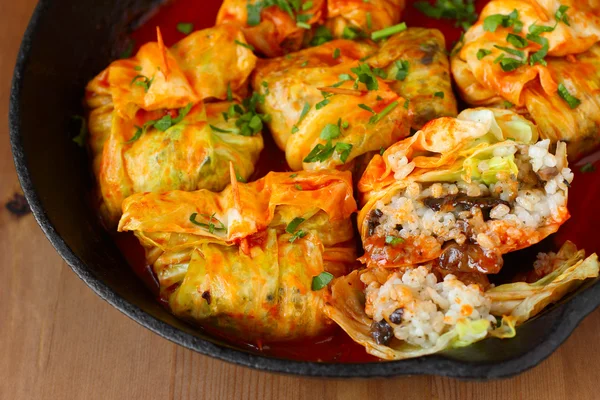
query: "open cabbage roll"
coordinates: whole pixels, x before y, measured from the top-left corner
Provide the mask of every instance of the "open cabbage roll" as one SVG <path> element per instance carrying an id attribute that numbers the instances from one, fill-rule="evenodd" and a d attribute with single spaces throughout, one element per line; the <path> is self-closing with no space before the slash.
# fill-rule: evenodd
<path id="1" fill-rule="evenodd" d="M 243 43 L 243 35 L 231 25 L 195 32 L 168 50 L 161 42 L 144 44 L 134 58 L 114 62 L 87 85 L 86 101 L 90 110 L 88 118 L 89 142 L 93 158 L 93 169 L 97 179 L 101 200 L 100 211 L 107 226 L 115 226 L 121 214 L 121 202 L 135 192 L 201 189 L 221 190 L 229 183 L 228 165 L 232 160 L 241 179 L 246 179 L 251 175 L 263 145 L 260 129 L 248 129 L 249 122 L 243 120 L 253 112 L 242 108 L 252 108 L 246 100 L 244 107 L 235 101 L 202 104 L 204 99 L 223 100 L 242 97 L 247 91 L 248 77 L 255 65 L 256 58 L 251 51 L 235 42 Z"/>
<path id="2" fill-rule="evenodd" d="M 467 31 L 462 42 L 458 44 L 451 61 L 452 71 L 460 93 L 467 103 L 479 106 L 486 105 L 514 108 L 534 121 L 539 127 L 541 137 L 549 139 L 554 143 L 559 140 L 567 143 L 571 160 L 593 149 L 600 143 L 600 93 L 597 89 L 600 84 L 600 45 L 596 44 L 600 38 L 600 10 L 596 1 L 548 1 L 544 2 L 495 0 L 489 3 L 482 12 L 478 22 Z"/>
<path id="3" fill-rule="evenodd" d="M 559 253 L 563 256 L 553 272 L 531 284 L 521 282 L 499 285 L 485 292 L 476 284 L 465 284 L 450 274 L 441 279 L 427 266 L 398 270 L 377 268 L 355 271 L 344 277 L 336 279 L 331 287 L 332 297 L 325 309 L 326 314 L 337 323 L 358 343 L 364 346 L 368 353 L 387 360 L 397 360 L 422 356 L 469 345 L 487 337 L 510 338 L 517 334 L 515 328 L 540 312 L 548 305 L 558 301 L 569 292 L 574 290 L 587 279 L 598 277 L 599 265 L 596 253 L 585 259 L 584 251 L 577 252 L 573 243 L 566 243 Z"/>
<path id="4" fill-rule="evenodd" d="M 133 231 L 146 250 L 147 263 L 152 266 L 160 284 L 161 297 L 166 300 L 175 315 L 206 326 L 216 327 L 228 334 L 247 340 L 283 341 L 318 335 L 325 332 L 332 324 L 321 310 L 328 292 L 322 289 L 332 277 L 346 274 L 356 259 L 353 228 L 350 216 L 356 210 L 350 172 L 331 171 L 326 173 L 269 173 L 266 177 L 251 183 L 238 183 L 232 176 L 232 184 L 220 193 L 207 191 L 135 194 L 123 202 L 123 216 L 119 225 L 119 231 Z"/>
<path id="5" fill-rule="evenodd" d="M 432 121 L 413 136 L 395 144 L 370 162 L 358 185 L 364 206 L 359 213 L 358 222 L 366 254 L 360 259 L 370 267 L 378 266 L 390 268 L 416 264 L 435 260 L 439 268 L 454 273 L 463 272 L 496 273 L 502 268 L 502 254 L 527 247 L 555 232 L 569 217 L 567 206 L 568 188 L 574 176 L 568 167 L 565 143 L 559 142 L 555 154 L 550 151 L 548 140 L 538 141 L 538 130 L 530 121 L 508 110 L 479 108 L 465 110 L 456 118 L 442 118 Z"/>
<path id="6" fill-rule="evenodd" d="M 405 0 L 311 0 L 285 1 L 243 0 L 224 0 L 217 17 L 217 25 L 230 24 L 241 27 L 247 40 L 259 52 L 268 57 L 275 57 L 300 50 L 304 46 L 321 44 L 334 38 L 363 38 L 373 32 L 399 23 Z"/>
<path id="7" fill-rule="evenodd" d="M 393 36 L 379 48 L 367 43 L 358 43 L 346 40 L 338 40 L 275 59 L 259 61 L 252 83 L 254 90 L 266 99 L 258 108 L 272 117 L 269 126 L 277 144 L 285 152 L 289 166 L 295 170 L 310 170 L 334 168 L 350 168 L 354 159 L 370 152 L 377 152 L 409 134 L 411 126 L 418 128 L 428 121 L 441 116 L 456 116 L 456 104 L 451 88 L 448 61 L 444 53 L 444 39 L 439 31 L 415 28 Z"/>

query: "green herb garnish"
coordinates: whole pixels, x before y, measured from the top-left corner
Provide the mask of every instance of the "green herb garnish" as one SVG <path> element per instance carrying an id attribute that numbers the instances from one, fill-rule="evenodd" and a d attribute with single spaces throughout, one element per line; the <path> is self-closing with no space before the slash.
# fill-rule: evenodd
<path id="1" fill-rule="evenodd" d="M 558 84 L 558 93 L 561 98 L 568 104 L 571 109 L 575 109 L 576 108 L 581 104 L 581 100 L 580 100 L 572 95 L 570 93 L 563 83 Z"/>
<path id="2" fill-rule="evenodd" d="M 407 29 L 407 24 L 403 22 L 396 25 L 385 28 L 371 33 L 371 39 L 375 41 L 380 40 L 401 32 Z"/>
<path id="3" fill-rule="evenodd" d="M 326 287 L 334 278 L 334 277 L 331 273 L 324 271 L 318 275 L 313 277 L 312 281 L 311 288 L 313 291 L 317 291 L 322 289 Z"/>
<path id="4" fill-rule="evenodd" d="M 385 239 L 385 243 L 394 246 L 400 244 L 404 242 L 404 239 L 399 237 L 391 236 L 386 236 Z"/>
<path id="5" fill-rule="evenodd" d="M 488 55 L 492 53 L 492 51 L 485 49 L 479 49 L 477 53 L 477 59 L 480 60 Z"/>
<path id="6" fill-rule="evenodd" d="M 483 26 L 484 30 L 492 32 L 495 32 L 499 26 L 506 27 L 513 27 L 513 30 L 518 33 L 522 30 L 523 24 L 519 19 L 519 15 L 516 9 L 507 15 L 497 14 L 491 15 L 485 18 Z"/>
<path id="7" fill-rule="evenodd" d="M 194 27 L 193 23 L 186 23 L 180 22 L 182 23 L 178 23 L 176 27 L 177 29 L 180 33 L 188 35 L 193 31 Z"/>
<path id="8" fill-rule="evenodd" d="M 378 122 L 392 111 L 399 105 L 398 101 L 395 101 L 391 103 L 384 109 L 378 114 L 372 116 L 370 120 L 369 119 L 369 124 L 374 124 Z"/>
<path id="9" fill-rule="evenodd" d="M 87 137 L 88 132 L 87 129 L 87 123 L 85 117 L 77 115 L 75 115 L 71 117 L 72 119 L 80 122 L 80 125 L 79 134 L 72 139 L 79 147 L 84 148 Z"/>
<path id="10" fill-rule="evenodd" d="M 238 45 L 248 49 L 251 51 L 254 51 L 255 49 L 252 45 L 242 42 L 236 39 L 233 41 Z"/>
<path id="11" fill-rule="evenodd" d="M 150 78 L 146 76 L 139 74 L 132 79 L 131 84 L 132 85 L 140 86 L 140 87 L 144 88 L 145 92 L 149 92 L 148 91 L 151 85 L 154 80 L 154 77 Z"/>
<path id="12" fill-rule="evenodd" d="M 595 171 L 596 170 L 595 166 L 591 163 L 588 162 L 580 168 L 580 171 L 583 173 L 590 173 Z"/>
<path id="13" fill-rule="evenodd" d="M 216 213 L 211 214 L 213 215 L 203 214 L 194 213 L 190 215 L 189 221 L 196 225 L 201 227 L 207 230 L 212 234 L 216 231 L 226 231 L 226 228 L 224 224 L 216 218 L 214 217 Z M 198 215 L 208 219 L 207 223 L 203 222 L 200 222 L 196 219 Z"/>
<path id="14" fill-rule="evenodd" d="M 306 220 L 303 218 L 298 217 L 296 218 L 295 218 L 288 224 L 286 228 L 286 232 L 292 235 L 289 240 L 290 243 L 293 243 L 296 239 L 305 237 L 308 233 L 302 230 L 298 230 L 298 226 Z"/>
<path id="15" fill-rule="evenodd" d="M 437 0 L 434 6 L 429 1 L 417 1 L 414 5 L 418 10 L 429 17 L 436 19 L 448 19 L 456 21 L 455 25 L 461 27 L 466 30 L 478 19 L 473 0 Z"/>

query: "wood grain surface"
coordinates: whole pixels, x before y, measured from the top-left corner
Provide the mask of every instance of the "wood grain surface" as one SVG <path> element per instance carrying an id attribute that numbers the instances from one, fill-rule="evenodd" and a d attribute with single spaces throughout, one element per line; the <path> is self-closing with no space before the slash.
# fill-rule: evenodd
<path id="1" fill-rule="evenodd" d="M 149 332 L 104 302 L 82 283 L 55 252 L 30 214 L 18 218 L 3 207 L 19 189 L 9 148 L 7 121 L 10 80 L 20 40 L 35 4 L 34 0 L 0 0 L 0 197 L 2 204 L 0 215 L 0 399 L 12 400 L 29 399 L 245 399 L 404 399 L 599 399 L 597 370 L 600 366 L 600 309 L 588 317 L 560 349 L 538 367 L 513 379 L 485 383 L 467 382 L 435 377 L 416 377 L 381 380 L 326 380 L 268 374 L 213 360 L 177 346 Z"/>

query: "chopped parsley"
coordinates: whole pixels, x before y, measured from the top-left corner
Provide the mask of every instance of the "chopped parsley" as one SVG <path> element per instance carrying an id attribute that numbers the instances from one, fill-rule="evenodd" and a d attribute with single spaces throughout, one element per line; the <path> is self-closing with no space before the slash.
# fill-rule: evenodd
<path id="1" fill-rule="evenodd" d="M 304 105 L 297 123 L 292 127 L 292 133 L 296 133 L 300 129 L 296 126 L 300 124 L 309 111 L 311 107 L 309 103 L 307 101 Z"/>
<path id="2" fill-rule="evenodd" d="M 298 176 L 298 175 L 299 174 L 296 173 L 292 174 L 288 177 L 293 178 L 294 178 Z"/>
<path id="3" fill-rule="evenodd" d="M 322 289 L 326 287 L 334 278 L 334 277 L 331 273 L 324 271 L 318 275 L 313 277 L 312 279 L 311 288 L 313 291 L 317 291 Z"/>
<path id="4" fill-rule="evenodd" d="M 333 36 L 331 32 L 327 27 L 323 26 L 318 26 L 315 31 L 310 43 L 311 46 L 317 46 L 333 40 Z"/>
<path id="5" fill-rule="evenodd" d="M 321 92 L 321 93 L 323 97 L 325 99 L 315 105 L 316 110 L 319 110 L 324 107 L 331 101 L 328 99 L 334 95 L 331 93 L 325 92 Z"/>
<path id="6" fill-rule="evenodd" d="M 541 49 L 531 55 L 529 61 L 532 66 L 538 63 L 544 65 L 548 65 L 544 59 L 548 53 L 549 49 L 549 43 L 548 39 L 537 35 L 528 34 L 526 38 L 532 41 L 540 45 L 541 45 Z"/>
<path id="7" fill-rule="evenodd" d="M 239 182 L 243 183 L 247 183 L 247 180 L 241 175 L 237 172 L 236 173 L 236 180 Z"/>
<path id="8" fill-rule="evenodd" d="M 362 38 L 366 36 L 360 29 L 353 27 L 347 26 L 343 28 L 342 36 L 343 38 L 349 40 L 353 40 Z"/>
<path id="9" fill-rule="evenodd" d="M 379 85 L 376 76 L 373 72 L 368 64 L 361 64 L 355 68 L 351 68 L 351 71 L 357 75 L 355 87 L 358 81 L 366 85 L 367 90 L 379 90 Z"/>
<path id="10" fill-rule="evenodd" d="M 225 225 L 215 217 L 216 212 L 211 215 L 194 213 L 190 215 L 189 221 L 196 225 L 201 227 L 207 230 L 212 234 L 216 231 L 226 231 Z M 198 215 L 208 220 L 205 222 L 201 222 L 196 219 Z"/>
<path id="11" fill-rule="evenodd" d="M 514 31 L 518 33 L 522 31 L 523 25 L 522 21 L 519 20 L 519 13 L 515 8 L 510 14 L 506 15 L 501 14 L 497 14 L 491 15 L 485 18 L 484 22 L 483 27 L 485 31 L 495 32 L 499 26 L 507 28 L 512 27 Z"/>
<path id="12" fill-rule="evenodd" d="M 297 184 L 294 185 L 294 186 L 296 190 L 301 191 L 303 191 L 303 189 L 301 185 Z"/>
<path id="13" fill-rule="evenodd" d="M 366 14 L 366 18 L 367 28 L 369 31 L 372 30 L 372 17 L 370 12 L 367 12 Z"/>
<path id="14" fill-rule="evenodd" d="M 257 26 L 261 21 L 261 14 L 262 10 L 271 6 L 276 6 L 286 13 L 293 19 L 302 22 L 307 22 L 302 19 L 303 15 L 298 15 L 297 13 L 311 9 L 313 5 L 313 1 L 308 1 L 302 4 L 302 0 L 261 0 L 251 4 L 249 1 L 246 6 L 247 8 L 247 24 L 250 26 Z"/>
<path id="15" fill-rule="evenodd" d="M 320 138 L 325 140 L 329 140 L 334 139 L 340 136 L 341 134 L 340 128 L 338 125 L 334 124 L 327 124 L 322 130 L 320 134 Z"/>
<path id="16" fill-rule="evenodd" d="M 296 23 L 297 26 L 304 29 L 309 30 L 311 29 L 311 25 L 305 22 L 300 22 L 300 21 Z"/>
<path id="17" fill-rule="evenodd" d="M 511 55 L 518 57 L 519 58 L 515 58 L 505 57 L 505 54 L 502 54 L 495 59 L 493 63 L 499 63 L 503 71 L 508 72 L 513 71 L 526 63 L 525 53 L 523 51 L 501 46 L 495 45 L 493 46 Z"/>
<path id="18" fill-rule="evenodd" d="M 382 157 L 384 153 L 385 152 L 385 148 L 383 147 L 381 147 L 379 153 Z"/>
<path id="19" fill-rule="evenodd" d="M 319 162 L 323 162 L 328 159 L 336 152 L 339 154 L 340 160 L 343 163 L 345 163 L 352 149 L 352 145 L 350 144 L 339 142 L 333 145 L 331 140 L 328 140 L 325 145 L 319 143 L 314 147 L 308 155 L 304 158 L 303 162 L 308 163 Z"/>
<path id="20" fill-rule="evenodd" d="M 250 49 L 248 50 L 253 51 L 255 50 L 253 46 L 249 44 L 242 42 L 236 39 L 235 38 L 234 43 L 245 48 Z"/>
<path id="21" fill-rule="evenodd" d="M 595 171 L 596 170 L 595 166 L 591 163 L 588 162 L 580 168 L 580 171 L 583 173 L 590 173 Z"/>
<path id="22" fill-rule="evenodd" d="M 515 107 L 514 106 L 514 104 L 508 101 L 504 101 L 504 104 L 503 102 L 504 107 L 509 108 Z"/>
<path id="23" fill-rule="evenodd" d="M 232 101 L 233 99 L 233 95 L 230 82 L 228 82 L 227 88 L 227 92 L 226 97 L 227 95 L 227 101 Z"/>
<path id="24" fill-rule="evenodd" d="M 119 58 L 124 59 L 129 58 L 132 56 L 135 45 L 135 41 L 133 39 L 129 39 L 124 49 L 121 53 L 119 57 Z"/>
<path id="25" fill-rule="evenodd" d="M 71 117 L 74 120 L 79 121 L 80 125 L 79 134 L 72 139 L 79 147 L 83 148 L 85 145 L 86 140 L 88 132 L 87 129 L 86 119 L 83 116 L 75 115 Z"/>
<path id="26" fill-rule="evenodd" d="M 509 33 L 506 38 L 507 42 L 514 46 L 516 48 L 520 48 L 518 49 L 524 48 L 528 46 L 528 40 L 518 35 L 511 33 Z"/>
<path id="27" fill-rule="evenodd" d="M 581 104 L 581 100 L 580 100 L 572 95 L 570 93 L 563 83 L 558 84 L 558 93 L 561 98 L 568 104 L 571 109 L 575 109 L 576 108 Z"/>
<path id="28" fill-rule="evenodd" d="M 368 111 L 373 114 L 376 114 L 376 112 L 370 107 L 364 104 L 358 104 L 358 107 L 367 111 Z"/>
<path id="29" fill-rule="evenodd" d="M 436 92 L 434 93 L 434 97 L 438 97 L 442 99 L 444 99 L 444 92 L 438 91 L 440 92 Z"/>
<path id="30" fill-rule="evenodd" d="M 262 114 L 257 111 L 257 104 L 263 104 L 265 99 L 264 96 L 254 92 L 252 96 L 243 100 L 242 107 L 238 104 L 232 104 L 227 111 L 227 117 L 232 118 L 237 117 L 236 125 L 239 129 L 239 133 L 243 136 L 251 136 L 262 131 L 263 127 L 263 122 L 270 122 L 270 116 L 266 114 Z"/>
<path id="31" fill-rule="evenodd" d="M 395 101 L 391 103 L 384 109 L 378 114 L 372 116 L 370 120 L 369 119 L 369 124 L 374 124 L 378 122 L 392 111 L 399 105 L 398 101 Z"/>
<path id="32" fill-rule="evenodd" d="M 480 60 L 488 55 L 490 55 L 492 52 L 490 50 L 484 49 L 479 49 L 476 55 L 477 55 L 477 59 Z"/>
<path id="33" fill-rule="evenodd" d="M 232 131 L 230 130 L 222 129 L 215 126 L 209 124 L 209 126 L 213 131 L 221 133 L 232 133 Z"/>
<path id="34" fill-rule="evenodd" d="M 540 34 L 554 31 L 555 27 L 556 26 L 546 26 L 538 25 L 535 23 L 528 28 L 529 35 L 530 34 L 535 36 L 539 36 Z"/>
<path id="35" fill-rule="evenodd" d="M 136 126 L 136 131 L 133 137 L 125 143 L 131 143 L 137 140 L 151 127 L 163 132 L 182 121 L 192 108 L 192 104 L 190 102 L 188 105 L 178 110 L 178 117 L 172 118 L 170 114 L 168 114 L 157 120 L 150 120 L 143 124 L 143 126 Z"/>
<path id="36" fill-rule="evenodd" d="M 380 40 L 401 32 L 406 30 L 407 28 L 407 24 L 403 22 L 396 25 L 385 28 L 371 33 L 371 39 L 375 41 Z"/>
<path id="37" fill-rule="evenodd" d="M 448 19 L 456 21 L 455 25 L 461 27 L 466 30 L 478 19 L 474 4 L 474 0 L 437 0 L 434 6 L 429 1 L 417 1 L 414 5 L 417 9 L 427 16 L 436 19 Z"/>
<path id="38" fill-rule="evenodd" d="M 134 85 L 139 86 L 143 88 L 145 92 L 148 92 L 150 87 L 154 80 L 154 77 L 150 78 L 146 76 L 139 74 L 132 79 L 130 85 Z"/>
<path id="39" fill-rule="evenodd" d="M 307 232 L 298 229 L 298 226 L 304 222 L 305 220 L 304 218 L 296 217 L 288 224 L 286 228 L 286 232 L 292 235 L 289 240 L 290 243 L 293 243 L 296 239 L 305 237 L 307 234 Z"/>
<path id="40" fill-rule="evenodd" d="M 394 246 L 400 244 L 404 242 L 404 239 L 400 238 L 401 237 L 390 236 L 386 236 L 385 239 L 385 243 Z"/>
<path id="41" fill-rule="evenodd" d="M 183 34 L 188 35 L 194 30 L 194 26 L 193 23 L 189 23 L 179 22 L 176 27 L 177 31 L 178 31 Z"/>
<path id="42" fill-rule="evenodd" d="M 570 8 L 567 6 L 563 5 L 562 4 L 556 12 L 555 15 L 558 24 L 558 22 L 563 22 L 565 25 L 570 26 L 570 24 L 568 20 L 568 16 L 566 15 L 566 11 Z"/>
<path id="43" fill-rule="evenodd" d="M 405 80 L 408 74 L 410 65 L 409 61 L 405 60 L 395 60 L 394 64 L 397 70 L 395 77 L 396 80 L 403 81 Z"/>
<path id="44" fill-rule="evenodd" d="M 340 57 L 341 53 L 340 49 L 338 48 L 336 48 L 333 53 L 333 59 L 338 59 Z"/>

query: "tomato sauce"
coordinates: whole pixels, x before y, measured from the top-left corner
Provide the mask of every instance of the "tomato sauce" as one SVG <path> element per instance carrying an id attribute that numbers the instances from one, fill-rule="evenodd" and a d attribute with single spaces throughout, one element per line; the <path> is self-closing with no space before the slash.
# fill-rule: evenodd
<path id="1" fill-rule="evenodd" d="M 588 162 L 596 163 L 600 170 L 600 152 L 590 156 L 571 167 L 576 175 L 569 194 L 569 209 L 572 214 L 571 219 L 561 228 L 559 232 L 531 248 L 506 255 L 504 268 L 497 277 L 489 276 L 493 282 L 509 280 L 516 272 L 530 269 L 538 252 L 556 250 L 566 240 L 571 240 L 580 248 L 585 248 L 587 253 L 600 252 L 600 243 L 596 230 L 600 225 L 600 213 L 595 209 L 600 193 L 600 186 L 598 182 L 600 172 L 581 173 L 580 169 L 582 165 Z M 248 351 L 274 357 L 299 360 L 326 362 L 377 362 L 376 358 L 367 354 L 362 346 L 357 344 L 339 328 L 327 336 L 292 342 L 278 343 L 245 343 L 238 340 L 226 337 L 221 333 L 210 329 L 200 328 L 213 336 L 227 340 Z M 200 4 L 197 0 L 175 0 L 157 9 L 144 24 L 131 34 L 135 51 L 145 42 L 156 40 L 156 26 L 160 27 L 165 44 L 169 46 L 182 39 L 185 35 L 177 30 L 177 23 L 192 23 L 195 30 L 213 26 L 221 3 L 217 0 L 204 1 Z M 153 292 L 159 298 L 158 282 L 151 268 L 145 262 L 144 251 L 133 234 L 127 233 L 114 234 L 115 241 L 134 271 Z M 438 29 L 445 35 L 448 49 L 452 48 L 461 35 L 462 29 L 456 27 L 452 20 L 434 20 L 424 15 L 413 6 L 414 1 L 409 1 L 403 15 L 403 19 L 409 26 L 434 28 Z M 251 180 L 258 179 L 270 171 L 290 171 L 283 152 L 278 148 L 269 134 L 264 134 L 265 146 Z M 479 13 L 488 0 L 476 0 L 476 8 Z M 161 303 L 168 307 L 164 299 L 159 299 Z"/>

